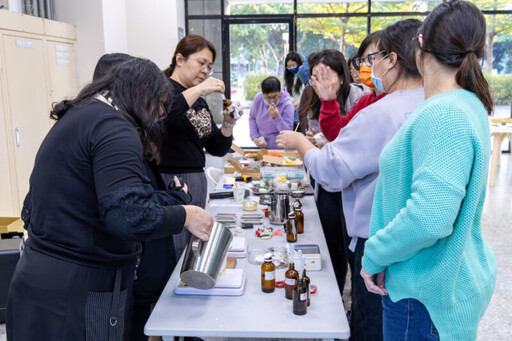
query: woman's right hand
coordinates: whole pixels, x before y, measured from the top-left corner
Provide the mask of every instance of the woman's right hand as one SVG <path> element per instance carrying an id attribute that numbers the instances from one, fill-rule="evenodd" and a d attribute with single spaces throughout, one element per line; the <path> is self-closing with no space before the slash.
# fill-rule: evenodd
<path id="1" fill-rule="evenodd" d="M 204 241 L 208 240 L 214 223 L 213 219 L 210 213 L 203 209 L 197 206 L 191 205 L 183 205 L 184 209 L 185 207 L 186 215 L 185 227 L 189 230 L 190 233 Z"/>
<path id="2" fill-rule="evenodd" d="M 336 99 L 338 86 L 339 79 L 336 75 L 336 72 L 332 70 L 329 66 L 320 65 L 318 73 L 316 80 L 312 83 L 314 84 L 313 88 L 318 96 L 322 100 L 329 100 Z"/>
<path id="3" fill-rule="evenodd" d="M 316 142 L 314 138 L 314 136 L 318 133 L 316 129 L 314 128 L 310 129 L 312 130 L 306 132 L 306 137 L 312 144 L 316 146 Z"/>
<path id="4" fill-rule="evenodd" d="M 223 81 L 219 79 L 212 77 L 210 77 L 205 80 L 196 86 L 200 91 L 201 96 L 205 96 L 215 92 L 222 93 L 224 93 L 225 89 L 225 85 Z"/>
<path id="5" fill-rule="evenodd" d="M 256 137 L 251 140 L 256 144 L 257 147 L 261 148 L 265 148 L 267 145 L 267 143 L 262 141 L 261 137 Z"/>

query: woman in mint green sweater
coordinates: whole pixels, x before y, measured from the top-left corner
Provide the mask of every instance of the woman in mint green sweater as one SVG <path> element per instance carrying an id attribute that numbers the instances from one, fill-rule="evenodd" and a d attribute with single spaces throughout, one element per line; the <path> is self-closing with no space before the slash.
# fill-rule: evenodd
<path id="1" fill-rule="evenodd" d="M 495 287 L 496 267 L 494 254 L 482 235 L 480 222 L 486 191 L 490 148 L 490 136 L 487 114 L 492 112 L 493 102 L 478 60 L 483 57 L 485 41 L 485 19 L 476 6 L 465 1 L 453 1 L 439 5 L 426 17 L 417 37 L 416 61 L 424 82 L 426 100 L 419 105 L 381 154 L 379 179 L 376 188 L 370 224 L 370 238 L 366 241 L 361 274 L 369 291 L 382 295 L 384 340 L 472 340 L 476 339 L 478 324 L 488 305 Z"/>

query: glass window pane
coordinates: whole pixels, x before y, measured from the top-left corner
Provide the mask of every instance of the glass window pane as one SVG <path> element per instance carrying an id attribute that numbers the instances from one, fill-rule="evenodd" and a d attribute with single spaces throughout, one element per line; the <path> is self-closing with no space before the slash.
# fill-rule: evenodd
<path id="1" fill-rule="evenodd" d="M 212 76 L 219 79 L 223 79 L 222 74 L 222 61 L 223 57 L 222 53 L 221 30 L 221 21 L 216 19 L 206 19 L 204 20 L 189 20 L 189 33 L 201 35 L 213 43 L 216 49 L 216 58 L 214 64 L 214 72 Z M 222 123 L 222 98 L 217 94 L 213 94 L 205 97 L 214 119 L 216 123 Z"/>
<path id="2" fill-rule="evenodd" d="M 221 20 L 213 19 L 207 19 L 203 20 L 189 20 L 189 34 L 197 34 L 202 36 L 213 43 L 216 49 L 217 56 L 214 65 L 215 73 L 222 74 L 222 42 L 221 38 L 222 34 L 221 27 Z"/>
<path id="3" fill-rule="evenodd" d="M 498 15 L 485 15 L 487 26 L 486 34 L 487 33 L 485 57 L 483 63 L 483 71 L 489 83 L 490 89 L 495 102 L 495 109 L 494 116 L 499 117 L 509 117 L 510 113 L 510 106 L 512 98 L 512 15 L 500 14 Z"/>
<path id="4" fill-rule="evenodd" d="M 310 14 L 325 13 L 355 13 L 368 12 L 368 0 L 333 0 L 329 1 L 321 0 L 297 0 L 297 11 L 302 14 L 306 13 Z"/>
<path id="5" fill-rule="evenodd" d="M 442 2 L 442 0 L 417 0 L 413 1 L 391 0 L 372 0 L 372 5 L 371 9 L 373 13 L 386 12 L 425 12 L 430 11 Z"/>
<path id="6" fill-rule="evenodd" d="M 293 14 L 293 0 L 261 0 L 257 1 L 251 0 L 226 0 L 225 7 L 225 11 L 226 15 L 249 15 L 272 14 Z"/>
<path id="7" fill-rule="evenodd" d="M 231 101 L 239 101 L 245 104 L 244 114 L 235 127 L 234 132 L 235 143 L 240 146 L 247 147 L 254 147 L 255 145 L 250 138 L 249 127 L 249 113 L 253 98 L 261 91 L 260 84 L 268 76 L 277 76 L 283 85 L 284 60 L 289 48 L 289 25 L 282 23 L 277 24 L 230 24 L 230 49 Z"/>
<path id="8" fill-rule="evenodd" d="M 221 0 L 187 0 L 188 10 L 188 15 L 220 15 L 221 13 Z"/>
<path id="9" fill-rule="evenodd" d="M 407 19 L 417 19 L 421 21 L 423 21 L 425 17 L 426 16 L 403 16 L 381 17 L 377 17 L 373 16 L 371 19 L 371 32 L 376 32 L 374 31 L 382 30 L 395 23 L 402 20 Z"/>
<path id="10" fill-rule="evenodd" d="M 361 42 L 367 36 L 367 19 L 363 17 L 338 17 L 334 18 L 299 18 L 297 21 L 297 49 L 302 56 L 306 57 L 313 52 L 328 48 L 336 49 L 344 53 L 347 59 L 358 48 Z"/>
<path id="11" fill-rule="evenodd" d="M 494 0 L 467 0 L 472 3 L 473 3 L 481 10 L 512 10 L 512 2 L 510 1 Z"/>

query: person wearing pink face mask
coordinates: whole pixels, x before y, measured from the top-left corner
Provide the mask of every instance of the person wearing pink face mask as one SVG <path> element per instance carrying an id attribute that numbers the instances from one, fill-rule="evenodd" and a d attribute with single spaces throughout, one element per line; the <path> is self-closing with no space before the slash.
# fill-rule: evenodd
<path id="1" fill-rule="evenodd" d="M 354 59 L 354 65 L 359 71 L 359 75 L 362 83 L 372 89 L 370 93 L 363 95 L 350 111 L 344 116 L 339 116 L 339 105 L 336 100 L 323 100 L 320 109 L 319 123 L 323 134 L 328 141 L 333 141 L 337 137 L 340 130 L 347 125 L 352 118 L 361 110 L 381 99 L 387 94 L 377 90 L 371 80 L 371 72 L 372 68 L 369 64 L 368 58 L 371 58 L 378 50 L 376 45 L 380 35 L 380 30 L 367 36 L 362 42 L 357 52 L 357 58 Z M 317 89 L 317 91 L 322 91 L 322 89 Z"/>

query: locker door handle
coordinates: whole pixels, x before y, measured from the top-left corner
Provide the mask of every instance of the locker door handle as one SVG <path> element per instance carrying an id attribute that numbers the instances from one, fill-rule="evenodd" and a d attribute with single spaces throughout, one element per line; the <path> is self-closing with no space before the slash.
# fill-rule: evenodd
<path id="1" fill-rule="evenodd" d="M 20 147 L 20 141 L 19 130 L 16 126 L 15 130 L 16 144 L 17 147 Z"/>

